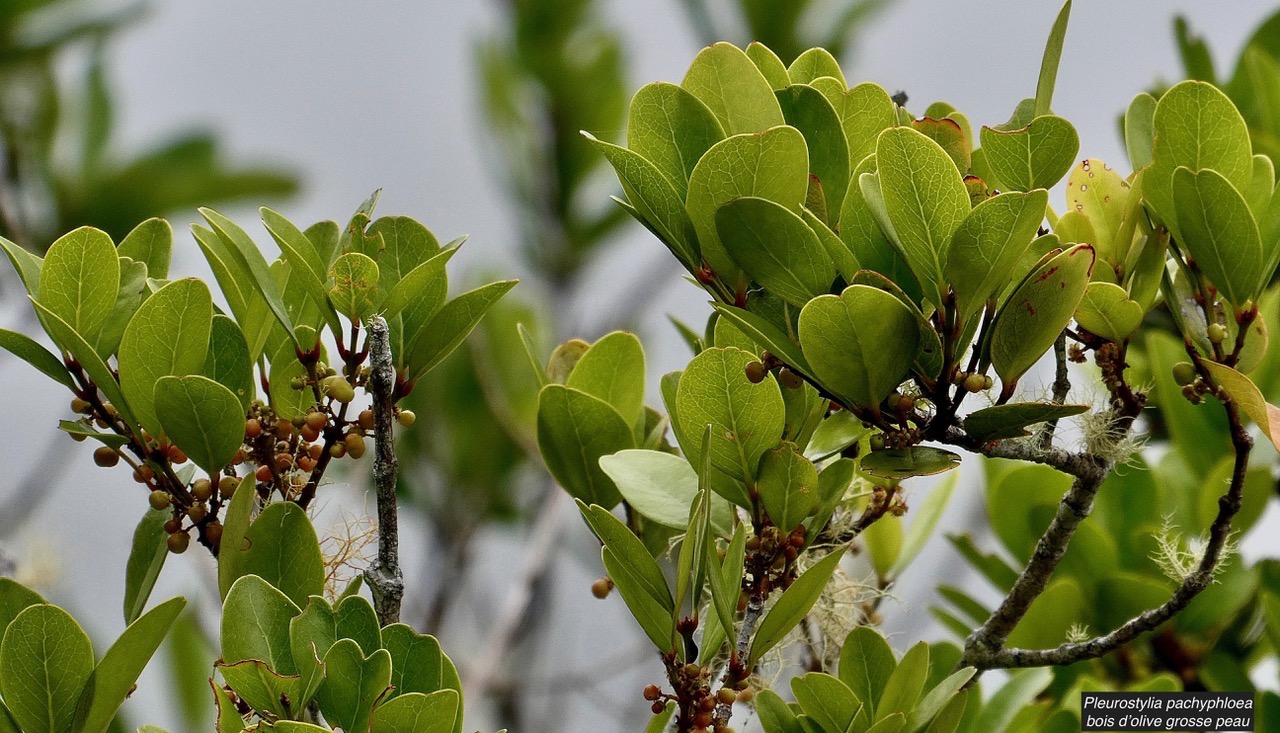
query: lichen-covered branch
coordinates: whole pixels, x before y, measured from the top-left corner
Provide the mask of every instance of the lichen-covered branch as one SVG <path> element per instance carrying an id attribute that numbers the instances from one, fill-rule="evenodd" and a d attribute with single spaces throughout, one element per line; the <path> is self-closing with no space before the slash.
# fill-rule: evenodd
<path id="1" fill-rule="evenodd" d="M 396 487 L 398 468 L 393 439 L 395 374 L 390 347 L 388 327 L 383 317 L 375 316 L 369 323 L 371 369 L 369 383 L 373 399 L 375 452 L 373 471 L 378 520 L 378 556 L 364 574 L 371 590 L 380 623 L 385 626 L 399 621 L 404 589 L 403 576 L 399 563 L 399 547 Z"/>
<path id="2" fill-rule="evenodd" d="M 1157 628 L 1188 606 L 1197 595 L 1211 584 L 1230 537 L 1232 521 L 1241 506 L 1252 440 L 1243 426 L 1238 407 L 1233 401 L 1225 404 L 1228 415 L 1235 455 L 1232 477 L 1228 491 L 1218 500 L 1219 510 L 1210 528 L 1209 538 L 1197 567 L 1185 577 L 1166 602 L 1131 619 L 1109 633 L 1083 642 L 1064 644 L 1052 649 L 1040 650 L 989 648 L 967 646 L 964 664 L 970 664 L 980 669 L 1030 667 L 1053 665 L 1068 665 L 1108 654 L 1141 635 Z"/>

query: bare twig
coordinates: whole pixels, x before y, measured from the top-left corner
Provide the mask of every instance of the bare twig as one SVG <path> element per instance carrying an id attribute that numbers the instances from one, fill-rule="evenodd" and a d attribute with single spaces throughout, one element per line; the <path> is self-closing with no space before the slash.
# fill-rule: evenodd
<path id="1" fill-rule="evenodd" d="M 481 697 L 492 687 L 498 668 L 525 616 L 540 578 L 544 576 L 551 561 L 561 525 L 561 508 L 564 504 L 562 491 L 556 489 L 549 492 L 534 526 L 525 550 L 526 560 L 519 579 L 512 588 L 492 633 L 487 640 L 464 686 L 470 696 Z"/>
<path id="2" fill-rule="evenodd" d="M 388 326 L 383 318 L 375 315 L 369 323 L 371 370 L 369 383 L 373 397 L 375 452 L 373 469 L 378 519 L 378 554 L 374 564 L 365 570 L 381 625 L 399 622 L 404 585 L 398 554 L 398 523 L 396 497 L 397 461 L 393 442 L 393 399 L 395 375 L 390 348 Z"/>
<path id="3" fill-rule="evenodd" d="M 1055 371 L 1055 379 L 1052 385 L 1052 401 L 1057 404 L 1063 404 L 1071 388 L 1067 364 L 1066 330 L 1058 335 L 1054 343 Z M 1046 422 L 1040 431 L 1037 437 L 1039 445 L 1046 448 L 1051 446 L 1058 422 L 1056 418 Z"/>

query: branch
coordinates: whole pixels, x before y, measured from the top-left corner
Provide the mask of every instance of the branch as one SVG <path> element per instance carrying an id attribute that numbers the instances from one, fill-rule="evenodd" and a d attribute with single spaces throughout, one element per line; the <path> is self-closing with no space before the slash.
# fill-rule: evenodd
<path id="1" fill-rule="evenodd" d="M 1057 404 L 1063 404 L 1068 396 L 1071 386 L 1067 365 L 1066 331 L 1065 330 L 1058 335 L 1054 343 L 1055 371 L 1055 379 L 1052 385 L 1052 401 Z M 1055 418 L 1045 423 L 1037 437 L 1040 447 L 1047 448 L 1051 446 L 1059 419 Z"/>
<path id="2" fill-rule="evenodd" d="M 966 648 L 966 664 L 973 664 L 980 669 L 1028 667 L 1052 665 L 1060 666 L 1100 657 L 1115 650 L 1146 632 L 1154 630 L 1184 609 L 1202 591 L 1210 585 L 1230 536 L 1232 520 L 1241 507 L 1244 486 L 1252 440 L 1243 426 L 1238 407 L 1233 401 L 1224 402 L 1228 414 L 1235 453 L 1235 459 L 1231 483 L 1226 493 L 1218 501 L 1219 511 L 1210 529 L 1210 536 L 1204 554 L 1195 570 L 1188 574 L 1166 602 L 1131 619 L 1109 633 L 1084 642 L 1064 644 L 1049 650 L 997 649 L 986 653 L 981 649 Z"/>
<path id="3" fill-rule="evenodd" d="M 385 626 L 399 621 L 404 589 L 403 575 L 399 563 L 399 546 L 396 489 L 398 467 L 393 440 L 395 371 L 393 365 L 387 324 L 381 316 L 375 316 L 369 322 L 371 369 L 369 384 L 373 397 L 375 451 L 373 469 L 378 518 L 378 556 L 364 574 L 369 584 L 381 625 Z"/>

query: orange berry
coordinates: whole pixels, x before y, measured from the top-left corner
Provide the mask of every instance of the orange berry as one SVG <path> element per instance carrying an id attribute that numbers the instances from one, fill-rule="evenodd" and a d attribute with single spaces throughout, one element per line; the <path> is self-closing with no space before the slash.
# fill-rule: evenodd
<path id="1" fill-rule="evenodd" d="M 272 479 L 272 473 L 270 467 L 265 465 L 262 465 L 256 470 L 255 477 L 258 482 L 263 483 L 269 483 Z"/>
<path id="2" fill-rule="evenodd" d="M 328 422 L 328 417 L 324 412 L 314 411 L 308 414 L 305 419 L 305 425 L 318 432 L 324 428 Z"/>
<path id="3" fill-rule="evenodd" d="M 262 431 L 261 423 L 256 418 L 249 418 L 246 422 L 245 434 L 247 438 L 252 439 L 258 437 Z"/>
<path id="4" fill-rule="evenodd" d="M 600 578 L 593 582 L 591 588 L 592 595 L 598 599 L 606 599 L 615 585 L 610 578 Z"/>
<path id="5" fill-rule="evenodd" d="M 375 430 L 376 420 L 373 410 L 367 409 L 360 412 L 357 418 L 357 424 L 362 430 L 369 431 Z"/>

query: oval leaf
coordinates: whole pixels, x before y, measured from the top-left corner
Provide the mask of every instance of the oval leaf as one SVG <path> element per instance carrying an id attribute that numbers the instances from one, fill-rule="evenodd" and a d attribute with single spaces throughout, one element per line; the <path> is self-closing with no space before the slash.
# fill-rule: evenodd
<path id="1" fill-rule="evenodd" d="M 226 387 L 204 376 L 162 377 L 155 385 L 154 403 L 157 417 L 169 438 L 189 456 L 194 463 L 209 473 L 215 473 L 231 462 L 244 440 L 245 414 L 241 401 Z"/>
<path id="2" fill-rule="evenodd" d="M 1007 390 L 1051 347 L 1058 335 L 1069 323 L 1088 285 L 1094 261 L 1094 250 L 1088 245 L 1078 245 L 1051 258 L 1028 276 L 1010 296 L 995 319 L 990 340 L 990 357 Z"/>

